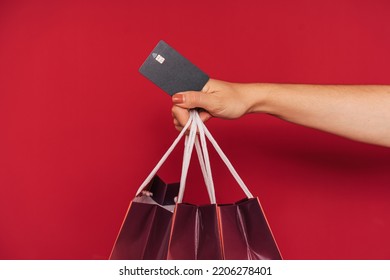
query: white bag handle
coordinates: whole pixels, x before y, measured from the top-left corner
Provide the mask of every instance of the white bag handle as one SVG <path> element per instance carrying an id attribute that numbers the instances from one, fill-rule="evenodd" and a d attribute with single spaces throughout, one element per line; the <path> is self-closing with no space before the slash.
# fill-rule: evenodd
<path id="1" fill-rule="evenodd" d="M 180 186 L 177 202 L 181 203 L 183 199 L 185 189 L 185 185 L 192 153 L 193 145 L 195 145 L 204 179 L 207 189 L 211 203 L 215 204 L 216 200 L 214 186 L 212 178 L 211 170 L 208 152 L 204 130 L 202 126 L 199 126 L 199 121 L 203 124 L 202 120 L 197 121 L 198 112 L 194 110 L 190 110 L 190 116 L 192 116 L 192 122 L 189 136 L 186 137 L 185 147 L 183 159 L 183 163 Z M 196 134 L 198 128 L 199 132 L 199 138 L 198 138 Z M 199 143 L 199 139 L 200 137 L 200 145 Z"/>
<path id="2" fill-rule="evenodd" d="M 191 110 L 189 119 L 191 122 L 191 126 L 189 135 L 186 138 L 184 152 L 183 157 L 182 170 L 180 182 L 180 186 L 178 195 L 177 202 L 180 203 L 182 202 L 185 189 L 185 185 L 189 167 L 191 159 L 192 151 L 195 143 L 197 128 L 196 122 L 194 120 L 195 114 L 198 114 L 193 110 Z"/>
<path id="3" fill-rule="evenodd" d="M 193 122 L 195 114 L 195 112 L 190 111 L 190 115 L 189 119 L 181 132 L 170 147 L 163 156 L 148 176 L 141 185 L 137 191 L 136 196 L 140 194 L 142 191 L 150 182 L 164 163 L 168 157 L 172 152 L 178 143 L 186 132 L 189 127 Z M 209 193 L 210 201 L 215 201 L 215 194 L 213 195 L 214 192 L 209 192 L 215 188 L 213 186 L 209 188 L 210 182 L 209 177 L 206 170 L 205 162 L 198 138 L 195 138 L 195 145 L 203 175 L 208 192 Z M 192 154 L 193 140 L 190 141 L 192 142 L 188 144 L 189 138 L 187 135 L 185 138 L 185 146 L 184 155 L 187 155 L 186 159 L 183 159 L 182 173 L 184 169 L 184 180 L 181 180 L 181 185 L 185 187 L 185 181 L 187 176 L 191 154 Z M 196 135 L 196 124 L 190 127 L 194 130 L 190 137 L 195 137 Z M 210 164 L 208 162 L 208 169 L 209 167 Z M 203 133 L 203 139 L 204 137 L 204 131 Z M 213 184 L 212 180 L 210 184 Z M 182 192 L 184 193 L 184 188 Z"/>
<path id="4" fill-rule="evenodd" d="M 148 176 L 141 185 L 137 191 L 136 196 L 140 194 L 141 192 L 149 183 L 156 174 L 168 157 L 172 152 L 185 133 L 192 122 L 193 116 L 190 115 L 190 117 L 186 124 L 180 133 L 174 141 L 173 143 L 160 160 Z"/>
<path id="5" fill-rule="evenodd" d="M 201 168 L 205 184 L 207 188 L 208 194 L 211 202 L 214 203 L 216 202 L 215 195 L 213 181 L 211 180 L 210 179 L 211 174 L 209 175 L 206 169 L 206 166 L 201 145 L 199 142 L 199 138 L 197 136 L 195 140 L 195 145 L 198 156 L 199 161 Z"/>
<path id="6" fill-rule="evenodd" d="M 236 171 L 231 163 L 217 143 L 216 141 L 211 134 L 200 118 L 200 117 L 197 112 L 194 116 L 195 120 L 197 124 L 199 131 L 204 131 L 204 133 L 214 147 L 217 152 L 237 182 L 245 194 L 248 198 L 253 198 L 253 196 L 241 178 Z M 205 155 L 206 167 L 207 163 L 206 156 L 208 160 L 207 146 L 205 145 L 201 147 L 204 147 L 203 151 Z M 208 178 L 212 181 L 210 164 L 208 167 L 209 168 L 208 173 L 210 177 Z M 215 186 L 212 184 L 210 184 L 210 186 Z M 214 189 L 213 192 L 215 192 Z"/>
<path id="7" fill-rule="evenodd" d="M 215 192 L 208 152 L 206 141 L 206 137 L 207 137 L 237 182 L 248 198 L 253 198 L 253 196 L 232 165 L 200 118 L 198 112 L 195 110 L 190 110 L 190 115 L 186 124 L 178 136 L 151 172 L 138 189 L 136 195 L 140 194 L 141 192 L 149 183 L 156 174 L 168 157 L 172 152 L 187 130 L 190 126 L 190 134 L 186 138 L 183 157 L 182 172 L 180 183 L 180 186 L 177 203 L 181 203 L 182 202 L 185 189 L 185 185 L 194 145 L 195 145 L 203 175 L 211 203 L 216 203 Z M 200 145 L 199 140 L 196 134 L 197 130 L 199 130 Z"/>
<path id="8" fill-rule="evenodd" d="M 210 199 L 210 202 L 214 204 L 216 201 L 215 191 L 214 184 L 212 177 L 211 167 L 210 162 L 207 146 L 204 128 L 203 123 L 200 118 L 197 112 L 196 113 L 194 120 L 196 123 L 198 128 L 201 145 L 202 149 L 199 151 L 197 150 L 198 153 L 202 153 L 203 155 L 204 163 L 206 171 L 206 172 L 203 173 L 204 177 L 206 174 L 207 178 L 207 179 L 205 177 L 205 181 L 209 182 L 206 184 Z"/>

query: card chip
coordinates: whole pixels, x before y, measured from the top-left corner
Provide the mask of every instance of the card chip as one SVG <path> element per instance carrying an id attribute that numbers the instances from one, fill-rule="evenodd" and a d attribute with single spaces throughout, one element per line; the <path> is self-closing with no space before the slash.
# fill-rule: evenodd
<path id="1" fill-rule="evenodd" d="M 139 69 L 140 73 L 166 92 L 170 95 L 172 95 L 178 92 L 195 90 L 193 91 L 200 91 L 209 80 L 208 76 L 196 66 L 163 41 L 160 41 L 153 50 Z"/>

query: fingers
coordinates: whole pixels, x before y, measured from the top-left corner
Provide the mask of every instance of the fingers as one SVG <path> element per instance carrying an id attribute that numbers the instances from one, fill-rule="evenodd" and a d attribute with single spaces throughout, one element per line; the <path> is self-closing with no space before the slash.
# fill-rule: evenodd
<path id="1" fill-rule="evenodd" d="M 172 103 L 182 108 L 188 109 L 197 108 L 202 108 L 206 110 L 209 110 L 210 104 L 212 104 L 212 98 L 209 94 L 195 91 L 186 91 L 188 92 L 184 92 L 178 93 L 172 96 Z"/>
<path id="2" fill-rule="evenodd" d="M 173 121 L 175 128 L 179 131 L 181 131 L 182 127 L 178 120 L 174 118 Z"/>
<path id="3" fill-rule="evenodd" d="M 172 113 L 173 121 L 175 128 L 179 131 L 181 131 L 187 122 L 189 118 L 189 112 L 188 110 L 175 105 L 172 108 Z M 206 111 L 201 111 L 200 110 L 199 115 L 202 121 L 205 122 L 209 120 L 212 116 Z"/>
<path id="4" fill-rule="evenodd" d="M 212 116 L 211 114 L 206 111 L 202 111 L 198 113 L 200 114 L 199 115 L 201 119 L 203 122 L 207 122 Z"/>
<path id="5" fill-rule="evenodd" d="M 172 96 L 172 100 L 173 104 L 172 111 L 173 121 L 174 125 L 177 130 L 181 131 L 187 122 L 189 117 L 189 113 L 188 109 L 198 108 L 202 108 L 204 110 L 199 110 L 199 115 L 202 121 L 205 122 L 213 116 L 210 113 L 215 106 L 215 99 L 212 95 L 213 91 L 212 87 L 218 85 L 219 81 L 210 79 L 203 88 L 201 92 L 193 91 L 181 92 L 176 94 Z"/>
<path id="6" fill-rule="evenodd" d="M 174 123 L 175 128 L 179 131 L 181 131 L 187 122 L 189 118 L 189 112 L 188 110 L 175 105 L 172 108 L 173 123 Z"/>

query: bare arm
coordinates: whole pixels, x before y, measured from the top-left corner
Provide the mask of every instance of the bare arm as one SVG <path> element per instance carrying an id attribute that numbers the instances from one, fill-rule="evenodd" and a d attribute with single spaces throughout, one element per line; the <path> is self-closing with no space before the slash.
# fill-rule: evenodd
<path id="1" fill-rule="evenodd" d="M 247 84 L 229 83 L 211 79 L 206 85 L 202 92 L 190 92 L 180 93 L 173 96 L 174 105 L 172 110 L 176 127 L 180 130 L 188 117 L 187 108 L 201 107 L 207 111 L 201 113 L 202 120 L 208 120 L 211 116 L 229 119 L 238 118 L 247 113 L 264 113 L 271 114 L 288 121 L 328 132 L 359 141 L 390 147 L 390 86 L 368 85 L 309 85 L 287 84 Z"/>

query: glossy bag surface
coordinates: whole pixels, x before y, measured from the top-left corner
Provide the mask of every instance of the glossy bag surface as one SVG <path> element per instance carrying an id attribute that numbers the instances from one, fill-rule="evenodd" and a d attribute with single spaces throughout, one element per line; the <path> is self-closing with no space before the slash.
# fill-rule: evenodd
<path id="1" fill-rule="evenodd" d="M 172 218 L 174 206 L 174 198 L 177 194 L 179 184 L 166 184 L 156 175 L 149 185 L 144 189 L 145 193 L 135 197 L 131 203 L 119 233 L 111 254 L 110 259 L 132 259 L 137 260 L 146 259 L 166 259 Z"/>
<path id="2" fill-rule="evenodd" d="M 111 255 L 111 259 L 175 259 L 179 260 L 244 259 L 252 260 L 267 259 L 281 259 L 281 255 L 258 198 L 253 196 L 207 129 L 196 112 L 191 110 L 190 119 L 178 137 L 139 189 L 129 208 Z M 214 186 L 206 143 L 205 136 L 209 139 L 245 194 L 246 198 L 235 203 L 218 205 L 216 201 Z M 193 146 L 196 148 L 205 183 L 210 199 L 210 204 L 199 206 L 182 202 Z M 183 135 L 191 123 L 190 134 L 186 138 L 180 183 L 167 185 L 156 176 L 157 171 Z"/>
<path id="3" fill-rule="evenodd" d="M 282 258 L 276 242 L 260 204 L 258 198 L 251 198 L 242 200 L 234 204 L 220 205 L 218 209 L 222 242 L 223 246 L 224 259 L 272 260 L 271 259 L 277 260 Z"/>
<path id="4" fill-rule="evenodd" d="M 222 250 L 218 220 L 217 208 L 215 204 L 199 206 L 185 203 L 181 203 L 176 206 L 173 222 L 173 226 L 169 244 L 169 248 L 168 259 L 186 260 L 205 259 L 223 259 Z"/>
<path id="5" fill-rule="evenodd" d="M 232 204 L 226 204 L 220 205 L 212 204 L 199 206 L 185 203 L 177 204 L 174 215 L 172 227 L 172 233 L 170 237 L 168 253 L 168 259 L 187 260 L 217 260 L 221 259 L 240 260 L 278 260 L 282 259 L 276 242 L 267 221 L 260 204 L 258 198 L 247 198 Z"/>

